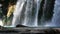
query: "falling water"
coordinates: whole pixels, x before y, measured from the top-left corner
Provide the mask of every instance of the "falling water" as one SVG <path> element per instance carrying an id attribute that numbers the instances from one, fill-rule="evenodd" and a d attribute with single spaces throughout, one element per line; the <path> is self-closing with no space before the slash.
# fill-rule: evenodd
<path id="1" fill-rule="evenodd" d="M 36 26 L 38 26 L 38 23 L 37 20 L 39 20 L 37 18 L 38 17 L 38 10 L 39 10 L 39 6 L 40 6 L 39 4 L 40 4 L 40 2 L 41 0 L 29 0 L 27 1 L 26 11 L 25 11 L 25 20 L 23 25 L 30 26 L 31 27 L 31 26 L 34 27 L 34 26 L 36 27 Z M 29 3 L 29 2 L 31 2 Z M 31 7 L 29 8 L 29 7 Z M 37 2 L 36 1 L 37 1 Z M 31 3 L 31 4 L 30 3 Z"/>
<path id="2" fill-rule="evenodd" d="M 19 0 L 17 1 L 16 7 L 13 14 L 13 20 L 12 20 L 12 25 L 10 26 L 15 27 L 16 25 L 20 24 L 20 25 L 29 26 L 29 27 L 38 27 L 39 25 L 38 25 L 38 13 L 40 9 L 39 8 L 40 8 L 40 4 L 42 0 Z M 47 2 L 47 0 L 45 0 L 44 8 L 43 8 L 43 15 L 42 15 L 42 18 L 40 20 L 41 20 L 41 22 L 39 22 L 39 23 L 42 23 L 46 27 L 47 26 L 48 27 L 48 26 L 53 26 L 53 27 L 56 26 L 60 24 L 59 21 L 60 19 L 59 19 L 60 17 L 59 17 L 60 16 L 59 13 L 60 13 L 60 10 L 59 9 L 60 9 L 59 5 L 60 6 L 59 4 L 60 2 L 59 2 L 60 0 L 57 0 L 55 1 L 54 10 L 53 9 L 54 13 L 52 18 L 51 21 L 47 21 L 47 23 L 45 21 L 44 24 L 42 22 L 45 20 L 45 13 L 44 13 L 45 10 L 47 10 L 45 9 L 47 6 L 46 2 Z M 57 23 L 58 22 L 58 23 Z M 40 25 L 41 25 L 41 24 Z"/>
<path id="3" fill-rule="evenodd" d="M 32 10 L 34 7 L 33 8 L 34 2 L 34 0 L 27 0 L 27 4 L 25 14 L 25 19 L 23 24 L 22 22 L 23 25 L 30 26 L 37 26 L 37 22 L 35 25 L 35 17 L 36 11 Z M 35 7 L 36 7 L 36 6 L 35 5 Z"/>
<path id="4" fill-rule="evenodd" d="M 3 26 L 2 20 L 0 18 L 0 25 Z"/>
<path id="5" fill-rule="evenodd" d="M 16 8 L 13 15 L 15 15 L 13 17 L 12 26 L 16 26 L 17 24 L 26 25 L 24 26 L 34 27 L 38 26 L 38 24 L 37 20 L 39 7 L 41 5 L 39 5 L 41 0 L 18 0 L 16 6 Z M 24 10 L 24 8 L 25 8 L 25 9 Z"/>
<path id="6" fill-rule="evenodd" d="M 54 10 L 54 13 L 52 19 L 50 23 L 45 25 L 45 26 L 50 27 L 60 27 L 60 0 L 55 0 L 54 8 L 53 12 Z"/>
<path id="7" fill-rule="evenodd" d="M 14 26 L 19 23 L 20 23 L 19 20 L 20 22 L 20 17 L 23 6 L 25 1 L 23 0 L 18 0 L 16 6 L 16 8 L 13 14 L 14 15 L 12 23 L 12 26 Z"/>
<path id="8" fill-rule="evenodd" d="M 59 26 L 60 22 L 60 0 L 56 0 L 55 3 L 54 14 L 53 15 L 52 22 L 55 26 L 59 27 L 60 25 Z"/>

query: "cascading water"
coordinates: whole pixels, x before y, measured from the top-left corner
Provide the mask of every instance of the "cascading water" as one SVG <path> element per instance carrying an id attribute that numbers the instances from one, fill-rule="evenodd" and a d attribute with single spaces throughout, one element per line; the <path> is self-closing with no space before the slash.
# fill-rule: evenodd
<path id="1" fill-rule="evenodd" d="M 26 0 L 18 0 L 16 6 L 15 10 L 14 11 L 13 16 L 12 25 L 10 26 L 3 26 L 6 27 L 15 27 L 17 23 L 18 25 L 20 22 L 20 17 L 22 10 L 24 4 Z"/>
<path id="2" fill-rule="evenodd" d="M 54 27 L 60 24 L 59 22 L 59 16 L 60 16 L 59 13 L 60 13 L 60 11 L 59 10 L 60 8 L 58 8 L 60 6 L 59 2 L 60 0 L 57 0 L 55 1 L 54 10 L 52 8 L 48 8 L 49 7 L 49 3 L 50 3 L 50 5 L 52 4 L 50 3 L 52 0 L 51 1 L 49 0 L 50 2 L 48 2 L 48 0 L 43 0 L 44 2 L 43 6 L 42 3 L 41 4 L 42 0 L 19 0 L 17 1 L 16 7 L 13 14 L 13 20 L 12 20 L 12 25 L 11 26 L 14 27 L 19 24 L 19 25 L 29 26 L 29 27 L 39 27 L 39 26 L 42 26 L 43 27 L 44 26 L 44 27 Z M 49 20 L 46 20 L 47 17 L 49 12 L 50 13 L 49 10 L 51 10 L 52 9 L 54 11 L 54 14 L 52 14 L 53 16 L 52 16 L 51 20 L 49 19 Z M 40 14 L 38 15 L 39 12 L 41 11 L 41 15 Z M 40 7 L 42 5 L 42 8 Z M 38 17 L 39 15 L 40 17 Z M 46 10 L 49 9 L 49 10 Z M 41 17 L 41 19 L 40 18 Z M 51 7 L 51 6 L 50 7 Z M 40 10 L 41 9 L 41 10 Z M 40 10 L 40 11 L 39 10 Z M 42 11 L 41 11 L 42 10 Z M 51 12 L 52 12 L 52 11 Z M 48 12 L 48 13 L 47 12 Z M 47 15 L 47 16 L 46 16 Z M 59 16 L 58 15 L 59 15 Z M 57 23 L 58 22 L 58 23 Z M 42 25 L 41 25 L 42 24 Z"/>
<path id="3" fill-rule="evenodd" d="M 0 18 L 0 25 L 3 26 L 2 20 Z"/>
<path id="4" fill-rule="evenodd" d="M 21 13 L 25 0 L 18 0 L 16 6 L 16 8 L 13 14 L 14 15 L 12 23 L 12 26 L 16 26 L 15 25 L 20 23 L 20 17 Z"/>
<path id="5" fill-rule="evenodd" d="M 60 0 L 56 0 L 54 6 L 54 11 L 53 9 L 54 13 L 52 19 L 50 23 L 45 25 L 45 26 L 50 27 L 60 27 Z"/>
<path id="6" fill-rule="evenodd" d="M 56 0 L 55 3 L 54 14 L 53 13 L 52 23 L 57 27 L 59 27 L 60 25 L 60 0 Z"/>
<path id="7" fill-rule="evenodd" d="M 37 21 L 35 25 L 35 17 L 36 11 L 32 10 L 34 7 L 33 8 L 34 2 L 34 0 L 27 0 L 27 4 L 26 8 L 25 15 L 24 23 L 22 23 L 23 25 L 30 26 L 37 26 Z M 35 7 L 36 7 L 36 6 L 35 5 Z"/>
<path id="8" fill-rule="evenodd" d="M 39 10 L 39 6 L 40 6 L 39 4 L 40 4 L 40 2 L 41 0 L 19 0 L 17 1 L 16 8 L 14 12 L 14 17 L 13 17 L 12 26 L 18 25 L 17 24 L 25 25 L 25 26 L 28 26 L 31 27 L 32 26 L 32 27 L 38 26 L 38 23 L 37 24 L 38 10 Z M 24 5 L 24 4 L 26 4 Z M 26 8 L 24 9 L 24 8 Z M 23 11 L 23 10 L 25 10 Z M 26 6 L 25 6 L 26 5 Z"/>

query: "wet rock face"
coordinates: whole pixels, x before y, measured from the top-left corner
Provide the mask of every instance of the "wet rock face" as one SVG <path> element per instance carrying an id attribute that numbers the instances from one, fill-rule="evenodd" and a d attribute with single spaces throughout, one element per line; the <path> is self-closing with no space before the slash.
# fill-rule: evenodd
<path id="1" fill-rule="evenodd" d="M 55 0 L 42 0 L 42 2 L 40 4 L 40 9 L 38 15 L 38 21 L 39 25 L 43 23 L 47 23 L 46 22 L 50 23 L 49 20 L 50 22 L 53 16 L 54 11 L 53 13 L 54 8 Z"/>
<path id="2" fill-rule="evenodd" d="M 38 21 L 39 25 L 42 24 L 40 23 L 41 19 L 41 18 L 43 14 L 43 8 L 45 0 L 41 0 L 43 1 L 40 3 L 40 6 L 38 16 Z"/>
<path id="3" fill-rule="evenodd" d="M 8 1 L 4 0 L 6 1 L 2 1 L 2 11 L 3 15 L 7 15 L 7 10 L 9 9 L 7 9 L 9 4 L 9 0 Z"/>
<path id="4" fill-rule="evenodd" d="M 50 20 L 52 17 L 53 16 L 54 3 L 55 3 L 55 0 L 44 0 L 41 2 L 41 5 L 40 5 L 40 10 L 39 9 L 38 20 L 41 20 L 42 16 L 44 17 L 44 20 Z M 43 15 L 44 15 L 44 16 Z"/>
<path id="5" fill-rule="evenodd" d="M 28 26 L 20 25 L 16 25 L 16 27 L 26 27 Z"/>
<path id="6" fill-rule="evenodd" d="M 47 20 L 51 19 L 53 15 L 53 11 L 55 2 L 55 0 L 47 0 L 46 3 L 45 10 L 43 9 L 45 16 L 45 20 Z"/>

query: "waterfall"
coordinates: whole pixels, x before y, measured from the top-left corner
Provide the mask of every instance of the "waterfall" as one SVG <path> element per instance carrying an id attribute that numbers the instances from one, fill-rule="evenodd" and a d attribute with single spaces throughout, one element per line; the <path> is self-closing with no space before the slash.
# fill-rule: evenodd
<path id="1" fill-rule="evenodd" d="M 59 4 L 60 2 L 59 2 L 60 0 L 57 0 L 55 1 L 55 4 L 53 3 L 54 0 L 53 1 L 52 0 L 43 0 L 43 3 L 42 0 L 19 0 L 17 1 L 15 10 L 14 10 L 14 13 L 13 13 L 12 25 L 10 26 L 15 27 L 16 25 L 24 25 L 24 26 L 28 26 L 28 27 L 39 27 L 39 26 L 42 26 L 42 27 L 44 26 L 44 27 L 49 27 L 50 26 L 50 27 L 53 27 L 58 25 L 59 26 L 59 24 L 60 24 L 59 21 L 60 19 L 59 19 L 60 17 L 59 17 L 60 15 L 59 14 L 60 13 L 60 10 L 59 9 L 60 9 L 59 5 L 60 6 L 60 4 Z M 53 16 L 49 16 L 49 14 L 51 15 L 50 13 L 50 10 L 51 10 L 51 12 L 52 12 L 52 9 L 54 13 L 52 13 Z M 54 4 L 54 11 L 52 7 L 53 7 L 53 4 Z M 52 3 L 50 3 L 52 1 Z M 41 14 L 39 14 L 41 12 Z M 42 2 L 42 3 L 41 2 Z M 52 4 L 53 3 L 53 4 Z M 39 11 L 40 10 L 40 11 Z M 48 17 L 49 16 L 49 17 Z M 52 18 L 51 17 L 52 17 Z M 41 25 L 42 24 L 42 25 Z"/>
<path id="2" fill-rule="evenodd" d="M 18 0 L 16 6 L 16 8 L 13 14 L 13 17 L 12 26 L 14 26 L 20 23 L 19 20 L 20 22 L 20 17 L 23 6 L 25 1 L 23 0 Z"/>
<path id="3" fill-rule="evenodd" d="M 38 25 L 38 21 L 37 23 L 38 17 L 38 12 L 40 4 L 39 6 L 40 2 L 40 0 L 27 0 L 27 4 L 25 14 L 25 18 L 23 26 L 24 25 L 28 26 L 32 27 L 30 26 L 35 27 L 33 26 L 37 27 Z M 36 3 L 36 1 L 37 1 L 37 2 Z"/>
<path id="4" fill-rule="evenodd" d="M 18 24 L 27 26 L 31 27 L 35 27 L 38 26 L 38 21 L 37 23 L 38 19 L 38 14 L 39 6 L 41 5 L 39 5 L 41 1 L 42 0 L 18 0 L 16 6 L 16 8 L 13 14 L 12 26 L 14 27 Z"/>
<path id="5" fill-rule="evenodd" d="M 34 12 L 37 12 L 33 10 L 32 12 L 32 10 L 34 7 L 33 8 L 34 2 L 33 0 L 27 0 L 27 4 L 26 8 L 25 15 L 24 23 L 22 23 L 23 25 L 30 26 L 35 26 L 35 15 L 36 13 Z M 35 5 L 35 7 L 36 7 L 36 6 Z"/>
<path id="6" fill-rule="evenodd" d="M 59 26 L 60 22 L 60 0 L 56 0 L 55 3 L 54 14 L 53 15 L 52 22 L 55 26 L 59 27 L 60 25 Z"/>
<path id="7" fill-rule="evenodd" d="M 11 26 L 3 26 L 6 27 L 14 27 L 18 24 L 20 23 L 20 18 L 21 20 L 20 16 L 21 18 L 21 14 L 23 7 L 23 6 L 26 0 L 18 0 L 16 4 L 16 7 L 13 14 L 13 17 Z"/>
<path id="8" fill-rule="evenodd" d="M 54 10 L 54 12 L 51 22 L 45 25 L 45 26 L 50 27 L 60 27 L 60 0 L 55 0 L 54 8 L 53 12 Z"/>

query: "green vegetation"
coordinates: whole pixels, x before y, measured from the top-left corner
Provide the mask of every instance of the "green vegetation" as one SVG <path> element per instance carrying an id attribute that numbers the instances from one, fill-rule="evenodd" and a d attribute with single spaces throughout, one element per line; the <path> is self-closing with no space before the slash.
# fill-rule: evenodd
<path id="1" fill-rule="evenodd" d="M 2 20 L 5 26 L 6 25 L 10 25 L 11 24 L 12 16 L 8 17 L 7 16 L 8 9 L 9 3 L 11 3 L 15 4 L 17 0 L 0 0 L 0 4 L 2 4 L 1 8 L 0 9 L 0 17 Z"/>

